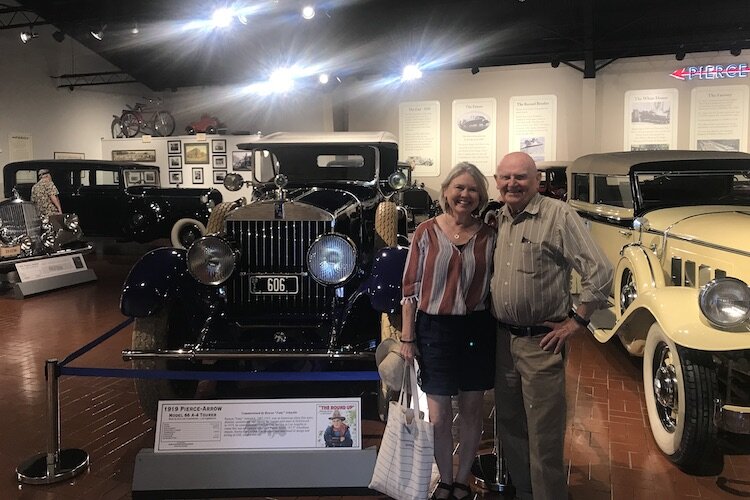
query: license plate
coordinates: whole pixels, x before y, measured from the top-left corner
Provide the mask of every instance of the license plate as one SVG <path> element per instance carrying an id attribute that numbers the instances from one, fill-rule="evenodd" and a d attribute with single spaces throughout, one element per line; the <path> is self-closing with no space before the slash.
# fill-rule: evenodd
<path id="1" fill-rule="evenodd" d="M 297 294 L 299 289 L 298 280 L 298 276 L 261 275 L 263 276 L 252 276 L 250 280 L 250 291 L 254 294 L 271 294 L 276 295 Z"/>
<path id="2" fill-rule="evenodd" d="M 11 246 L 9 247 L 0 247 L 0 257 L 14 257 L 21 254 L 21 250 L 20 246 Z"/>

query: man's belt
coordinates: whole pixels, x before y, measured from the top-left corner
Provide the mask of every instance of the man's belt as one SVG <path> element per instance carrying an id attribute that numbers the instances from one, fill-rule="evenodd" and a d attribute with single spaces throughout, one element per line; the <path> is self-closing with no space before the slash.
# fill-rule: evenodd
<path id="1" fill-rule="evenodd" d="M 524 326 L 518 325 L 513 325 L 498 321 L 498 325 L 502 328 L 508 330 L 512 334 L 518 336 L 532 336 L 549 333 L 552 329 L 549 327 L 541 325 Z"/>

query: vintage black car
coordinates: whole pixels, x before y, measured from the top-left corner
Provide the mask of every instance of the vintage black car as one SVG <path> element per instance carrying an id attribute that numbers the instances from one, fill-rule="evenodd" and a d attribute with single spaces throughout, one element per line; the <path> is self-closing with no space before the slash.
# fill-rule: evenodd
<path id="1" fill-rule="evenodd" d="M 219 227 L 218 232 L 201 237 L 186 250 L 165 247 L 146 254 L 131 271 L 122 291 L 121 311 L 135 319 L 132 348 L 122 354 L 137 367 L 176 370 L 224 367 L 228 365 L 244 370 L 330 371 L 374 371 L 374 351 L 381 338 L 381 314 L 400 311 L 401 280 L 407 249 L 398 245 L 397 205 L 388 198 L 407 183 L 397 166 L 397 143 L 393 134 L 381 133 L 272 134 L 239 147 L 253 152 L 255 169 L 249 181 L 236 174 L 226 175 L 225 186 L 234 192 L 249 184 L 252 189 L 247 204 L 223 204 L 215 209 L 208 227 Z M 191 397 L 197 387 L 194 381 L 142 380 L 135 383 L 145 414 L 154 416 L 159 399 Z M 359 395 L 377 393 L 376 381 L 366 382 Z M 352 390 L 352 384 L 342 384 L 341 390 Z M 307 394 L 314 395 L 315 384 Z"/>
<path id="2" fill-rule="evenodd" d="M 59 255 L 69 252 L 88 252 L 93 248 L 81 240 L 82 232 L 77 215 L 68 213 L 49 216 L 40 216 L 34 204 L 21 198 L 17 192 L 11 191 L 11 199 L 0 202 L 0 284 L 13 280 L 6 273 L 14 271 L 14 264 Z"/>
<path id="3" fill-rule="evenodd" d="M 148 242 L 161 238 L 172 238 L 173 244 L 189 244 L 204 233 L 211 208 L 222 201 L 222 194 L 215 189 L 183 188 L 161 188 L 159 167 L 140 164 L 99 160 L 33 160 L 7 164 L 3 169 L 5 196 L 9 198 L 14 187 L 23 199 L 29 200 L 31 188 L 37 180 L 37 172 L 41 169 L 49 169 L 53 180 L 59 191 L 59 197 L 64 211 L 78 214 L 80 225 L 88 236 L 114 237 L 124 241 Z"/>

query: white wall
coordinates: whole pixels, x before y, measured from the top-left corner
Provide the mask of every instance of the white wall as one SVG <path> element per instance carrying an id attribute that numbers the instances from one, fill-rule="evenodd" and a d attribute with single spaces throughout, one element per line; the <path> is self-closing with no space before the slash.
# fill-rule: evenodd
<path id="1" fill-rule="evenodd" d="M 617 60 L 599 71 L 595 79 L 584 80 L 581 73 L 564 65 L 556 68 L 543 64 L 498 68 L 483 68 L 474 76 L 467 70 L 429 72 L 418 82 L 373 90 L 375 80 L 348 80 L 332 94 L 304 90 L 280 97 L 256 97 L 243 94 L 235 87 L 181 89 L 161 95 L 177 122 L 176 134 L 183 133 L 185 126 L 205 113 L 215 116 L 226 124 L 230 132 L 321 131 L 333 131 L 334 102 L 337 110 L 344 109 L 349 131 L 386 130 L 398 135 L 398 104 L 405 101 L 438 100 L 441 104 L 441 175 L 448 171 L 451 155 L 451 104 L 454 99 L 493 97 L 497 100 L 497 158 L 508 152 L 508 103 L 512 96 L 546 94 L 557 95 L 557 160 L 571 160 L 585 153 L 623 150 L 624 92 L 640 89 L 678 88 L 679 94 L 678 117 L 678 146 L 685 149 L 689 146 L 690 93 L 693 88 L 711 85 L 749 85 L 746 79 L 679 81 L 669 76 L 675 69 L 691 65 L 739 63 L 747 60 L 721 52 L 688 55 L 683 62 L 667 56 Z M 43 26 L 36 29 L 40 36 L 24 46 L 18 39 L 19 30 L 0 30 L 0 64 L 5 70 L 0 78 L 0 166 L 8 162 L 8 136 L 16 132 L 32 134 L 34 158 L 50 158 L 55 151 L 82 152 L 89 158 L 109 158 L 110 149 L 104 150 L 102 139 L 109 139 L 112 115 L 144 95 L 155 96 L 154 92 L 138 84 L 126 84 L 69 90 L 56 88 L 57 81 L 49 76 L 66 73 L 117 70 L 105 61 L 68 37 L 61 45 L 51 38 L 52 28 Z M 436 196 L 441 177 L 418 178 Z M 191 169 L 183 164 L 184 185 L 189 186 Z M 204 167 L 208 186 L 211 170 L 209 165 Z M 157 164 L 167 171 L 165 160 L 157 159 Z M 168 185 L 164 171 L 162 183 Z M 228 156 L 234 148 L 228 144 Z"/>
<path id="2" fill-rule="evenodd" d="M 555 94 L 558 102 L 557 160 L 571 160 L 588 153 L 623 150 L 624 96 L 628 90 L 674 88 L 679 90 L 678 119 L 678 148 L 689 148 L 691 89 L 703 86 L 750 85 L 746 79 L 678 81 L 669 74 L 679 68 L 693 65 L 722 64 L 745 62 L 742 57 L 733 57 L 727 52 L 688 55 L 683 61 L 676 61 L 672 55 L 617 60 L 600 70 L 595 79 L 583 79 L 582 73 L 564 65 L 554 68 L 546 64 L 527 65 L 504 68 L 483 68 L 474 76 L 467 70 L 426 73 L 422 79 L 407 85 L 372 91 L 374 80 L 355 82 L 346 88 L 350 130 L 388 130 L 398 135 L 398 104 L 405 101 L 440 100 L 441 120 L 441 176 L 420 178 L 434 197 L 438 194 L 441 179 L 451 166 L 451 108 L 453 99 L 494 97 L 497 101 L 497 160 L 508 152 L 508 105 L 510 97 L 524 95 Z M 491 194 L 495 194 L 494 183 L 490 177 Z"/>

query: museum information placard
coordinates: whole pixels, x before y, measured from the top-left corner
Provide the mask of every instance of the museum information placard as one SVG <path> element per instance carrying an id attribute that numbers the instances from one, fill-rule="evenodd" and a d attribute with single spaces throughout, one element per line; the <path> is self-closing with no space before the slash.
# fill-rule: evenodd
<path id="1" fill-rule="evenodd" d="M 694 88 L 691 93 L 690 148 L 696 150 L 729 151 L 747 151 L 748 113 L 748 86 L 714 86 Z"/>
<path id="2" fill-rule="evenodd" d="M 361 399 L 328 398 L 324 399 L 284 399 L 218 400 L 172 400 L 159 402 L 154 450 L 157 453 L 284 450 L 334 449 L 361 449 Z"/>
<path id="3" fill-rule="evenodd" d="M 27 282 L 76 272 L 87 269 L 86 263 L 81 254 L 67 255 L 18 263 L 15 266 L 21 282 Z"/>
<path id="4" fill-rule="evenodd" d="M 538 95 L 534 96 L 515 96 L 510 98 L 509 107 L 509 151 L 519 151 L 527 153 L 536 161 L 543 161 L 556 160 L 556 132 L 557 110 L 557 99 L 555 95 Z"/>
<path id="5" fill-rule="evenodd" d="M 496 165 L 496 98 L 484 98 L 482 99 L 468 99 L 454 100 L 452 106 L 452 166 L 460 162 L 469 162 L 475 165 L 486 175 L 490 176 L 494 174 Z"/>
<path id="6" fill-rule="evenodd" d="M 427 177 L 440 175 L 440 106 L 439 101 L 418 101 L 416 102 L 406 102 L 399 104 L 399 160 L 408 162 L 412 167 L 412 177 L 422 176 Z"/>
<path id="7" fill-rule="evenodd" d="M 664 150 L 677 149 L 677 116 L 678 94 L 677 89 L 651 89 L 643 90 L 629 91 L 625 93 L 624 140 L 624 151 L 652 150 Z"/>

